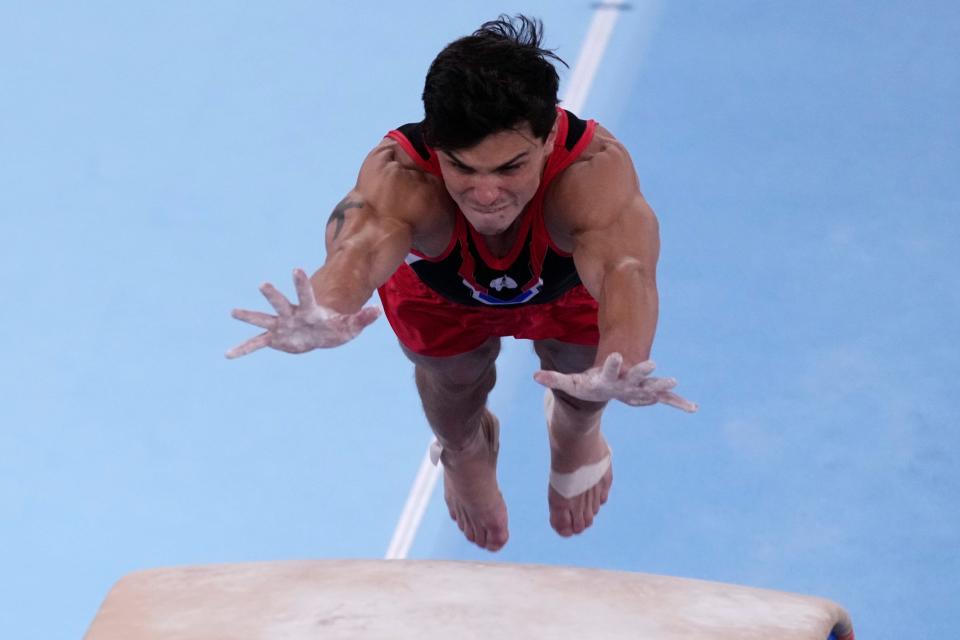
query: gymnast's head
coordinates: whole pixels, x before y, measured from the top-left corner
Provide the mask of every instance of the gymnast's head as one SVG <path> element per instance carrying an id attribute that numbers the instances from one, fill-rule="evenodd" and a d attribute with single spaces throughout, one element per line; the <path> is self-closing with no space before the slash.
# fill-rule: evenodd
<path id="1" fill-rule="evenodd" d="M 425 115 L 423 125 L 425 142 L 435 148 L 446 189 L 472 226 L 482 234 L 497 235 L 506 232 L 517 223 L 526 205 L 536 194 L 557 133 L 556 118 L 558 75 L 550 60 L 562 61 L 555 54 L 541 46 L 542 23 L 523 16 L 510 17 L 501 15 L 497 20 L 485 23 L 475 32 L 448 45 L 435 59 L 427 74 L 423 96 Z"/>
<path id="2" fill-rule="evenodd" d="M 446 46 L 434 60 L 428 71 L 422 96 L 425 110 L 424 133 L 426 142 L 437 149 L 454 150 L 472 147 L 491 134 L 521 128 L 526 124 L 534 137 L 545 142 L 555 122 L 559 78 L 551 60 L 566 64 L 551 51 L 542 47 L 543 22 L 520 15 L 513 17 L 502 15 L 497 19 L 485 23 L 471 35 L 459 39 Z"/>

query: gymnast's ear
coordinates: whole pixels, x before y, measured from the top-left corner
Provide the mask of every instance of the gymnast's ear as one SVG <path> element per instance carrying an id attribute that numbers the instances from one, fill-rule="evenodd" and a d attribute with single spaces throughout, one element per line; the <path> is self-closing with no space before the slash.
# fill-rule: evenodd
<path id="1" fill-rule="evenodd" d="M 544 144 L 548 155 L 552 152 L 554 146 L 558 131 L 560 118 L 556 117 L 552 126 L 545 140 Z"/>

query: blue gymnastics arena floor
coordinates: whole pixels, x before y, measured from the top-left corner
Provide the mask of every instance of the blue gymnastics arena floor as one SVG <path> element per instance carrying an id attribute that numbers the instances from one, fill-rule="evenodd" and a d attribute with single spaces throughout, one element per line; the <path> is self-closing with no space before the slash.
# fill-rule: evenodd
<path id="1" fill-rule="evenodd" d="M 383 320 L 342 349 L 296 357 L 270 352 L 228 362 L 222 352 L 252 334 L 228 310 L 264 307 L 256 287 L 268 280 L 290 293 L 290 270 L 322 264 L 324 224 L 367 152 L 389 128 L 422 117 L 419 95 L 426 66 L 443 45 L 497 14 L 487 2 L 403 3 L 3 3 L 0 10 L 0 277 L 4 294 L 0 367 L 0 622 L 6 638 L 79 638 L 112 583 L 129 571 L 160 566 L 289 559 L 383 557 L 429 438 L 408 365 Z M 473 548 L 447 518 L 439 490 L 433 494 L 409 557 L 549 563 L 669 574 L 827 596 L 847 606 L 861 638 L 954 637 L 960 627 L 960 468 L 957 420 L 960 308 L 960 9 L 955 2 L 885 3 L 637 2 L 622 10 L 580 116 L 597 118 L 627 144 L 662 228 L 661 317 L 653 357 L 702 408 L 694 417 L 666 408 L 610 407 L 604 427 L 614 449 L 616 475 L 611 499 L 587 534 L 566 541 L 549 529 L 546 505 L 547 447 L 531 346 L 507 339 L 491 404 L 502 420 L 501 485 L 510 510 L 512 540 L 497 556 Z M 542 17 L 549 45 L 573 65 L 594 11 L 591 4 L 532 1 L 499 9 Z"/>

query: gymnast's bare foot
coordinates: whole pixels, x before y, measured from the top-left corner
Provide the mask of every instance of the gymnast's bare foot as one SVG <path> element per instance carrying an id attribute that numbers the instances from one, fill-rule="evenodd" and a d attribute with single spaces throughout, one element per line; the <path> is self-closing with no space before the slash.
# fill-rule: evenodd
<path id="1" fill-rule="evenodd" d="M 562 402 L 557 402 L 552 392 L 548 391 L 545 403 L 551 447 L 551 478 L 548 494 L 551 526 L 563 537 L 581 533 L 592 524 L 601 506 L 607 501 L 612 481 L 612 470 L 609 459 L 610 450 L 600 431 L 599 412 L 591 425 L 578 424 L 571 410 Z"/>
<path id="2" fill-rule="evenodd" d="M 444 467 L 444 494 L 450 516 L 455 520 L 467 539 L 482 548 L 497 552 L 508 540 L 508 522 L 506 506 L 496 480 L 496 468 L 499 445 L 498 439 L 499 427 L 496 417 L 485 409 L 481 419 L 481 426 L 475 439 L 457 452 L 445 447 L 441 455 Z"/>

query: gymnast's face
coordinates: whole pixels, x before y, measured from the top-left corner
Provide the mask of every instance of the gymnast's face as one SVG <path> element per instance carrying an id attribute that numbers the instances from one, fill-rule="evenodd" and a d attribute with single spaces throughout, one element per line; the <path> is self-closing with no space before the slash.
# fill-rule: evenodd
<path id="1" fill-rule="evenodd" d="M 483 235 L 495 236 L 506 232 L 518 218 L 539 187 L 543 170 L 553 145 L 556 134 L 556 124 L 544 142 L 534 136 L 528 122 L 519 127 L 491 134 L 472 147 L 453 151 L 439 151 L 438 156 L 441 170 L 446 187 L 451 196 L 472 226 Z"/>

